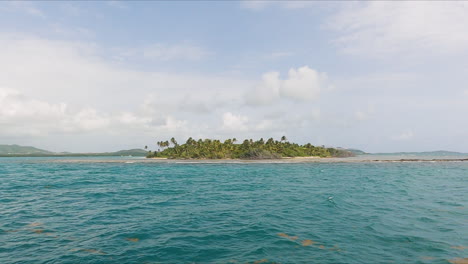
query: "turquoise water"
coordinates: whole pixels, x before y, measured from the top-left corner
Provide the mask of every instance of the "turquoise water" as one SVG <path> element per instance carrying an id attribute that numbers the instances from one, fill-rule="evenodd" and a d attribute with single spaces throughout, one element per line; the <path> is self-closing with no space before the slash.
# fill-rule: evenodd
<path id="1" fill-rule="evenodd" d="M 468 257 L 468 162 L 370 163 L 233 164 L 122 163 L 56 162 L 52 159 L 2 158 L 0 162 L 0 263 L 246 263 L 426 263 L 449 263 L 448 260 Z"/>

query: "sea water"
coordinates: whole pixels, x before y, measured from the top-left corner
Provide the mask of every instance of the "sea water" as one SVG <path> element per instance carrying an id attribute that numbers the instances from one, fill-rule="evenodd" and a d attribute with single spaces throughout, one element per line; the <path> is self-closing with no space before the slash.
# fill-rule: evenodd
<path id="1" fill-rule="evenodd" d="M 321 163 L 273 164 L 232 164 L 226 163 L 184 164 L 161 162 L 62 162 L 67 159 L 0 158 L 0 263 L 259 263 L 447 263 L 468 257 L 468 162 Z"/>

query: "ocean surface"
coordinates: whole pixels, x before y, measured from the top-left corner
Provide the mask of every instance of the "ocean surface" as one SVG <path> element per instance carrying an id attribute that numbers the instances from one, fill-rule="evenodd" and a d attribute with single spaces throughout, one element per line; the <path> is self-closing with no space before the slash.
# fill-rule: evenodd
<path id="1" fill-rule="evenodd" d="M 203 163 L 143 162 L 139 159 L 110 158 L 107 162 L 95 162 L 96 158 L 77 160 L 62 158 L 0 158 L 0 264 L 23 263 L 282 263 L 448 263 L 461 263 L 468 255 L 468 162 L 392 162 L 246 163 Z"/>

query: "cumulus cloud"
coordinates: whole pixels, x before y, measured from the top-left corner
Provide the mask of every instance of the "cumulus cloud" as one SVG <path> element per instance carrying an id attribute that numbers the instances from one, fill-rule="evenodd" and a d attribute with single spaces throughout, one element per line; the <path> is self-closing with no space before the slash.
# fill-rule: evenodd
<path id="1" fill-rule="evenodd" d="M 402 53 L 409 54 L 416 52 L 420 54 L 448 53 L 468 52 L 468 36 L 465 31 L 468 26 L 468 3 L 461 1 L 447 2 L 425 1 L 390 2 L 382 1 L 372 1 L 370 2 L 355 2 L 347 5 L 331 18 L 326 27 L 331 29 L 338 33 L 337 43 L 345 52 L 349 53 L 376 56 L 385 56 Z"/>
<path id="2" fill-rule="evenodd" d="M 17 90 L 33 98 L 40 98 L 55 102 L 66 102 L 71 106 L 79 106 L 83 104 L 125 111 L 128 107 L 138 105 L 152 94 L 157 94 L 158 103 L 154 107 L 164 111 L 160 104 L 167 102 L 165 106 L 172 108 L 183 108 L 187 111 L 207 112 L 218 104 L 228 104 L 235 99 L 238 93 L 231 92 L 251 85 L 250 81 L 246 80 L 197 74 L 173 74 L 164 72 L 148 71 L 138 71 L 106 60 L 98 55 L 101 47 L 88 43 L 53 40 L 48 40 L 32 36 L 13 34 L 0 34 L 0 56 L 2 60 L 0 67 L 0 84 Z M 217 100 L 213 100 L 208 95 L 216 96 Z"/>
<path id="3" fill-rule="evenodd" d="M 2 134 L 6 133 L 25 134 L 41 134 L 45 135 L 51 132 L 79 132 L 95 130 L 107 127 L 111 123 L 108 118 L 97 113 L 96 109 L 88 108 L 82 109 L 76 112 L 70 111 L 66 103 L 61 103 L 55 104 L 40 100 L 30 98 L 16 90 L 4 88 L 0 88 L 0 123 L 2 127 Z"/>
<path id="4" fill-rule="evenodd" d="M 322 89 L 325 87 L 328 79 L 327 74 L 318 72 L 306 66 L 296 69 L 293 68 L 289 70 L 287 79 L 281 80 L 278 72 L 270 72 L 263 75 L 262 80 L 254 89 L 246 94 L 246 102 L 250 105 L 268 105 L 280 99 L 288 99 L 299 102 L 311 101 L 318 98 Z"/>
<path id="5" fill-rule="evenodd" d="M 187 120 L 180 120 L 168 114 L 152 115 L 143 111 L 137 112 L 118 112 L 108 113 L 100 111 L 90 107 L 73 110 L 65 103 L 61 103 L 55 104 L 40 100 L 31 98 L 16 90 L 3 88 L 0 88 L 0 125 L 2 129 L 0 136 L 11 135 L 29 135 L 44 136 L 51 133 L 72 134 L 87 132 L 110 131 L 117 134 L 127 130 L 136 131 L 143 131 L 148 130 L 161 133 L 163 132 L 186 131 L 188 124 Z"/>
<path id="6" fill-rule="evenodd" d="M 40 122 L 47 119 L 52 118 L 60 117 L 64 115 L 66 109 L 66 105 L 62 103 L 60 104 L 51 104 L 41 101 L 28 98 L 16 90 L 5 88 L 0 88 L 0 120 L 6 123 L 15 120 L 22 120 L 30 118 L 34 118 L 35 120 Z"/>
<path id="7" fill-rule="evenodd" d="M 327 79 L 327 75 L 324 73 L 320 73 L 306 66 L 296 69 L 290 69 L 288 74 L 289 78 L 283 81 L 282 87 L 280 89 L 280 95 L 289 98 L 300 101 L 305 101 L 315 99 L 319 96 L 321 88 Z"/>
<path id="8" fill-rule="evenodd" d="M 285 106 L 246 114 L 233 113 L 231 109 L 238 109 L 244 105 L 246 90 L 255 85 L 254 81 L 224 76 L 215 76 L 137 71 L 109 61 L 100 56 L 100 47 L 89 43 L 41 39 L 35 36 L 3 34 L 0 38 L 0 56 L 2 60 L 0 67 L 0 87 L 11 87 L 15 89 L 0 88 L 0 139 L 28 135 L 38 136 L 43 143 L 46 135 L 55 134 L 48 141 L 58 146 L 58 137 L 62 138 L 62 148 L 69 150 L 68 145 L 69 137 L 74 137 L 74 142 L 83 142 L 83 144 L 75 144 L 76 150 L 89 151 L 84 141 L 92 136 L 96 141 L 117 139 L 122 142 L 138 141 L 145 142 L 154 137 L 183 137 L 188 134 L 201 136 L 212 137 L 214 133 L 225 134 L 231 131 L 247 135 L 253 131 L 272 131 L 279 127 L 277 119 L 285 116 L 269 117 L 267 121 L 263 121 L 272 111 L 287 112 L 289 108 Z M 280 88 L 284 83 L 276 73 L 266 73 L 264 79 L 265 93 L 274 101 L 276 96 L 288 98 Z M 296 73 L 291 80 L 301 81 L 301 71 L 295 69 Z M 219 116 L 224 118 L 219 124 Z"/>
<path id="9" fill-rule="evenodd" d="M 107 128 L 110 124 L 111 120 L 105 115 L 98 113 L 96 109 L 90 108 L 85 108 L 74 114 L 70 114 L 64 121 L 64 126 L 61 127 L 66 131 L 75 132 L 75 131 L 82 132 L 99 130 Z"/>
<path id="10" fill-rule="evenodd" d="M 227 112 L 223 114 L 222 121 L 223 122 L 222 129 L 229 131 L 245 131 L 248 129 L 247 125 L 248 119 L 249 121 L 248 117 L 239 114 L 239 115 L 234 114 L 230 112 Z"/>
<path id="11" fill-rule="evenodd" d="M 187 124 L 187 121 L 185 120 L 178 120 L 175 118 L 171 116 L 167 116 L 169 117 L 166 117 L 166 121 L 163 127 L 165 129 L 169 131 L 169 132 L 178 131 L 186 128 Z"/>
<path id="12" fill-rule="evenodd" d="M 265 105 L 269 104 L 273 102 L 279 98 L 279 93 L 281 85 L 281 81 L 279 78 L 279 72 L 269 72 L 262 75 L 262 80 L 253 90 L 249 91 L 246 95 L 246 100 L 248 104 L 253 105 Z"/>
<path id="13" fill-rule="evenodd" d="M 287 113 L 293 110 L 287 105 L 292 102 L 307 102 L 317 98 L 327 77 L 307 66 L 290 70 L 286 79 L 281 79 L 278 72 L 265 73 L 257 86 L 254 81 L 224 76 L 215 76 L 137 71 L 105 59 L 99 55 L 101 48 L 91 43 L 50 40 L 27 35 L 3 34 L 0 38 L 0 57 L 2 58 L 0 84 L 15 90 L 1 89 L 0 119 L 3 122 L 0 137 L 14 134 L 18 131 L 27 131 L 42 135 L 53 133 L 65 135 L 84 132 L 119 135 L 136 133 L 146 138 L 156 135 L 184 136 L 188 130 L 208 136 L 217 131 L 224 134 L 228 131 L 247 133 L 254 131 L 272 131 L 279 129 L 279 124 L 299 125 L 301 122 L 288 123 Z M 246 99 L 254 105 L 271 105 L 248 115 L 230 112 L 245 105 Z M 302 119 L 314 119 L 313 115 L 303 115 Z M 219 115 L 224 117 L 220 126 Z M 255 87 L 252 91 L 247 91 L 248 87 Z M 28 129 L 24 129 L 24 124 L 28 124 Z"/>

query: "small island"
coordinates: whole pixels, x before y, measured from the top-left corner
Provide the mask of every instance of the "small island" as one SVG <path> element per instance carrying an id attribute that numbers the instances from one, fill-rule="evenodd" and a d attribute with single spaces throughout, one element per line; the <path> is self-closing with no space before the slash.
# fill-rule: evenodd
<path id="1" fill-rule="evenodd" d="M 327 148 L 323 146 L 315 146 L 309 143 L 302 145 L 290 142 L 283 136 L 279 141 L 272 138 L 267 139 L 266 141 L 262 138 L 256 141 L 250 139 L 246 139 L 240 142 L 235 138 L 227 139 L 223 142 L 216 139 L 200 139 L 196 140 L 191 137 L 183 144 L 179 144 L 174 137 L 167 141 L 158 141 L 157 144 L 159 148 L 158 151 L 149 151 L 147 157 L 148 158 L 188 159 L 249 159 L 253 160 L 262 159 L 273 159 L 303 157 L 350 157 L 356 155 L 352 152 L 344 149 L 334 148 Z"/>

